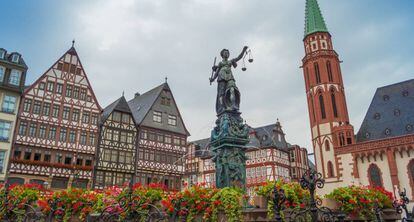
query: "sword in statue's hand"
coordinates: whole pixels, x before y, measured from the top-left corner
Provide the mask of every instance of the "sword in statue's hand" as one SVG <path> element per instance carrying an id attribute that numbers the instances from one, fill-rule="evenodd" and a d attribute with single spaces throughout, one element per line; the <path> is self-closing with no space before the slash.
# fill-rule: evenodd
<path id="1" fill-rule="evenodd" d="M 210 84 L 211 86 L 213 81 L 214 81 L 213 77 L 214 79 L 214 73 L 216 69 L 214 68 L 216 65 L 216 60 L 217 56 L 216 58 L 215 56 L 213 65 L 212 70 L 213 68 L 211 76 L 209 79 L 210 80 Z"/>

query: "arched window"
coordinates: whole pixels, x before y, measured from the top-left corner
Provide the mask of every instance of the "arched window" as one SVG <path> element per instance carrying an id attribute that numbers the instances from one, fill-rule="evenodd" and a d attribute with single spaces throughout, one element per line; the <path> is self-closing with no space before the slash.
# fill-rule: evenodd
<path id="1" fill-rule="evenodd" d="M 305 72 L 305 82 L 308 87 L 310 85 L 309 78 L 309 69 L 310 68 L 306 67 Z"/>
<path id="2" fill-rule="evenodd" d="M 325 110 L 324 99 L 322 94 L 320 94 L 319 97 L 319 103 L 321 111 L 321 118 L 324 119 L 326 118 L 326 114 Z"/>
<path id="3" fill-rule="evenodd" d="M 409 162 L 408 167 L 408 172 L 410 180 L 410 184 L 412 189 L 411 193 L 412 191 L 412 195 L 414 198 L 414 159 L 413 159 Z"/>
<path id="4" fill-rule="evenodd" d="M 372 163 L 368 169 L 368 176 L 370 184 L 373 187 L 383 187 L 382 180 L 381 172 L 377 165 Z"/>
<path id="5" fill-rule="evenodd" d="M 330 61 L 327 61 L 326 65 L 327 69 L 329 82 L 333 82 L 333 78 L 331 65 Z"/>
<path id="6" fill-rule="evenodd" d="M 316 120 L 315 112 L 314 101 L 313 96 L 311 96 L 310 100 L 311 98 L 311 104 L 312 112 L 313 122 L 317 121 Z"/>
<path id="7" fill-rule="evenodd" d="M 334 177 L 334 172 L 333 165 L 331 161 L 328 161 L 327 165 L 328 177 Z"/>
<path id="8" fill-rule="evenodd" d="M 321 82 L 319 67 L 318 63 L 314 63 L 315 75 L 317 85 L 318 84 Z"/>
<path id="9" fill-rule="evenodd" d="M 333 114 L 335 118 L 338 117 L 338 113 L 337 108 L 335 95 L 333 89 L 331 92 L 331 99 L 333 111 Z"/>
<path id="10" fill-rule="evenodd" d="M 328 140 L 326 140 L 325 143 L 325 149 L 326 151 L 330 151 L 330 145 Z"/>

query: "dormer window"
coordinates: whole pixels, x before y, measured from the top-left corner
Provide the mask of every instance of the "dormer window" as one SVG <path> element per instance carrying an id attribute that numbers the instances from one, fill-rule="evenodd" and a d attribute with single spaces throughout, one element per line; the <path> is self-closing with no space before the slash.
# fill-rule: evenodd
<path id="1" fill-rule="evenodd" d="M 0 59 L 4 59 L 5 57 L 6 51 L 4 49 L 0 49 Z"/>
<path id="2" fill-rule="evenodd" d="M 17 63 L 19 62 L 20 56 L 19 54 L 15 53 L 13 53 L 12 56 L 12 62 Z"/>
<path id="3" fill-rule="evenodd" d="M 400 116 L 400 112 L 401 113 L 399 109 L 395 109 L 394 112 L 395 117 L 396 116 Z"/>
<path id="4" fill-rule="evenodd" d="M 410 93 L 406 90 L 402 92 L 403 97 L 407 97 L 409 94 Z"/>

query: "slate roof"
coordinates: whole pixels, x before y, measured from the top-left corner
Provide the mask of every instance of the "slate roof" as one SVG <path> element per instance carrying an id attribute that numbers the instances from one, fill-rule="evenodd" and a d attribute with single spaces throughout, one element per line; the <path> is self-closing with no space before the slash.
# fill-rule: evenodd
<path id="1" fill-rule="evenodd" d="M 118 99 L 103 109 L 101 117 L 101 121 L 102 123 L 106 121 L 106 120 L 109 116 L 114 110 L 123 112 L 127 113 L 131 113 L 131 111 L 127 102 L 124 96 L 123 96 Z"/>
<path id="2" fill-rule="evenodd" d="M 278 120 L 277 123 L 255 128 L 249 126 L 250 130 L 250 135 L 249 139 L 250 139 L 249 143 L 246 145 L 248 148 L 255 149 L 263 147 L 276 147 L 282 149 L 286 149 L 292 146 L 288 143 L 287 143 L 285 139 L 285 135 L 282 129 L 281 125 Z M 210 140 L 208 137 L 204 139 L 198 140 L 190 142 L 199 146 L 202 151 L 199 152 L 201 158 L 210 156 L 209 144 Z M 280 133 L 280 137 L 276 136 Z"/>
<path id="3" fill-rule="evenodd" d="M 210 156 L 209 149 L 208 150 L 210 139 L 208 138 L 199 140 L 191 142 L 196 145 L 195 154 L 196 157 L 201 157 L 201 158 Z"/>
<path id="4" fill-rule="evenodd" d="M 318 4 L 317 0 L 308 0 L 306 1 L 305 20 L 305 34 L 304 32 L 305 37 L 310 34 L 317 32 L 328 32 L 325 22 Z"/>
<path id="5" fill-rule="evenodd" d="M 155 102 L 162 91 L 164 89 L 170 90 L 170 89 L 167 83 L 164 83 L 160 85 L 139 96 L 135 96 L 132 100 L 128 101 L 128 104 L 131 110 L 133 115 L 136 122 L 136 124 L 141 124 L 147 114 Z"/>
<path id="6" fill-rule="evenodd" d="M 273 124 L 265 126 L 254 128 L 255 136 L 256 134 L 256 139 L 259 143 L 259 147 L 264 147 L 275 146 L 279 148 L 289 148 L 288 144 L 285 139 L 285 135 L 281 127 L 279 120 L 276 124 Z M 280 134 L 280 137 L 277 136 L 277 134 Z M 253 137 L 251 140 L 254 139 Z"/>
<path id="7" fill-rule="evenodd" d="M 8 53 L 7 52 L 4 48 L 0 48 L 0 50 L 4 50 L 6 53 L 4 59 L 0 59 L 0 61 L 7 62 L 7 63 L 16 65 L 16 63 L 12 62 L 12 54 L 18 54 L 20 56 L 19 61 L 17 64 L 17 65 L 21 66 L 26 69 L 28 68 L 21 54 L 16 52 Z"/>
<path id="8" fill-rule="evenodd" d="M 362 142 L 400 136 L 414 133 L 414 79 L 378 88 L 369 107 L 366 115 L 356 136 L 357 142 Z"/>

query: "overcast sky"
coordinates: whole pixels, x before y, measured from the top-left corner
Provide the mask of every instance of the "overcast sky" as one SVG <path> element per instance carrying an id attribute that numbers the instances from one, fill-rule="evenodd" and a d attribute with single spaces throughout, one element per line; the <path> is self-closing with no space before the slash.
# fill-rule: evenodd
<path id="1" fill-rule="evenodd" d="M 239 68 L 233 72 L 242 95 L 241 110 L 248 124 L 255 127 L 274 123 L 279 118 L 286 134 L 288 142 L 311 148 L 309 122 L 302 71 L 299 67 L 304 53 L 303 45 L 304 15 L 305 0 L 193 0 L 91 1 L 76 0 L 72 1 L 10 1 L 0 0 L 1 16 L 0 47 L 21 53 L 29 67 L 27 85 L 36 79 L 70 47 L 72 39 L 76 39 L 76 48 L 102 108 L 120 96 L 124 90 L 128 100 L 137 92 L 142 93 L 162 83 L 166 75 L 186 125 L 192 135 L 190 140 L 208 137 L 215 120 L 215 101 L 216 85 L 210 86 L 208 80 L 214 58 L 222 48 L 228 48 L 234 57 L 246 44 L 252 49 L 254 61 L 244 73 Z M 333 37 L 334 47 L 340 56 L 351 122 L 358 130 L 377 87 L 414 78 L 414 0 L 318 0 L 327 25 Z"/>

